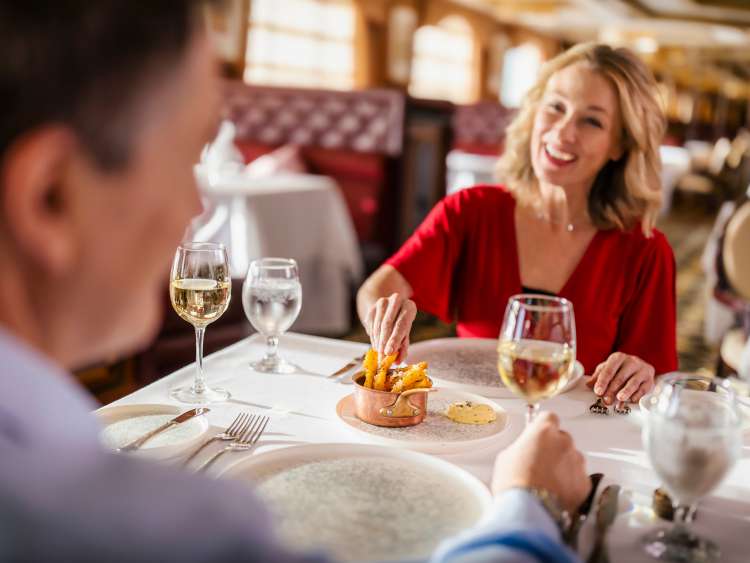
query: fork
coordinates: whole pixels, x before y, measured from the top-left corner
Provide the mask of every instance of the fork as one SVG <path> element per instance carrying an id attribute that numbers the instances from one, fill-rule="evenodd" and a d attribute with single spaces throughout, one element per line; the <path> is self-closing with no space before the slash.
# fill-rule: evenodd
<path id="1" fill-rule="evenodd" d="M 258 415 L 253 415 L 250 426 L 242 435 L 241 437 L 232 442 L 216 453 L 196 471 L 205 471 L 209 467 L 221 456 L 225 453 L 231 451 L 244 451 L 253 447 L 257 442 L 263 433 L 270 419 L 266 416 Z"/>
<path id="2" fill-rule="evenodd" d="M 239 413 L 226 430 L 214 436 L 199 446 L 182 464 L 186 466 L 208 445 L 216 441 L 227 441 L 234 440 L 242 436 L 249 426 L 251 419 L 250 415 L 247 413 Z"/>

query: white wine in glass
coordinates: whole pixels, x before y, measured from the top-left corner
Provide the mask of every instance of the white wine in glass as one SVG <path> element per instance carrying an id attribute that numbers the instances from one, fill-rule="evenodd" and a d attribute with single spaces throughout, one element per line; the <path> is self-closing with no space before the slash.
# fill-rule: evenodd
<path id="1" fill-rule="evenodd" d="M 230 297 L 231 285 L 230 281 L 186 278 L 171 281 L 170 292 L 173 307 L 180 317 L 194 326 L 200 326 L 204 327 L 220 317 L 227 309 Z"/>
<path id="2" fill-rule="evenodd" d="M 218 388 L 211 388 L 206 385 L 203 369 L 203 343 L 206 326 L 220 317 L 227 309 L 231 296 L 231 282 L 226 251 L 223 245 L 210 243 L 184 243 L 177 250 L 173 264 L 170 279 L 170 296 L 173 307 L 180 317 L 195 327 L 196 339 L 196 370 L 194 382 L 190 387 L 182 387 L 171 390 L 172 396 L 183 403 L 200 404 L 224 401 L 228 399 L 230 395 L 228 391 Z"/>
<path id="3" fill-rule="evenodd" d="M 498 345 L 498 372 L 505 385 L 515 394 L 525 399 L 527 403 L 526 421 L 531 422 L 538 411 L 540 401 L 556 395 L 567 385 L 574 371 L 576 345 L 575 324 L 571 302 L 561 298 L 529 294 L 512 296 L 507 307 Z"/>

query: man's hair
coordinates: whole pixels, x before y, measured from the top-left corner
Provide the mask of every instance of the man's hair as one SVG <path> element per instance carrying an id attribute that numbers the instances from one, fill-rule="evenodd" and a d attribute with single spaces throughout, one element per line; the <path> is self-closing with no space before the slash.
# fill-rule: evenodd
<path id="1" fill-rule="evenodd" d="M 199 1 L 193 0 L 0 0 L 0 162 L 14 142 L 26 133 L 49 124 L 62 124 L 71 128 L 99 166 L 106 169 L 113 169 L 126 164 L 135 127 L 132 118 L 144 90 L 178 64 L 196 26 Z"/>

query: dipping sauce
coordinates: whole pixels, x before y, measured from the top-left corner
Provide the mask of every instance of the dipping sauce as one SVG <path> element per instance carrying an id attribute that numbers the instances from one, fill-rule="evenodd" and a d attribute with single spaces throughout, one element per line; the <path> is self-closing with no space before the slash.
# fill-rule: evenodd
<path id="1" fill-rule="evenodd" d="M 488 424 L 495 421 L 497 417 L 495 410 L 489 405 L 467 401 L 462 401 L 449 404 L 444 415 L 455 422 L 466 424 L 474 424 L 479 425 L 484 424 Z"/>

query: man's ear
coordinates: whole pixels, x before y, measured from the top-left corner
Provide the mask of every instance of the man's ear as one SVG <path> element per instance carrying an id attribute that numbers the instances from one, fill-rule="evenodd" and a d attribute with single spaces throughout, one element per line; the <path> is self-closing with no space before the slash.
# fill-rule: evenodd
<path id="1" fill-rule="evenodd" d="M 76 237 L 65 187 L 72 157 L 78 146 L 75 136 L 68 127 L 52 125 L 29 132 L 13 143 L 0 162 L 0 220 L 3 224 L 0 228 L 6 231 L 17 251 L 36 266 L 55 276 L 66 273 L 74 266 L 76 250 Z"/>

